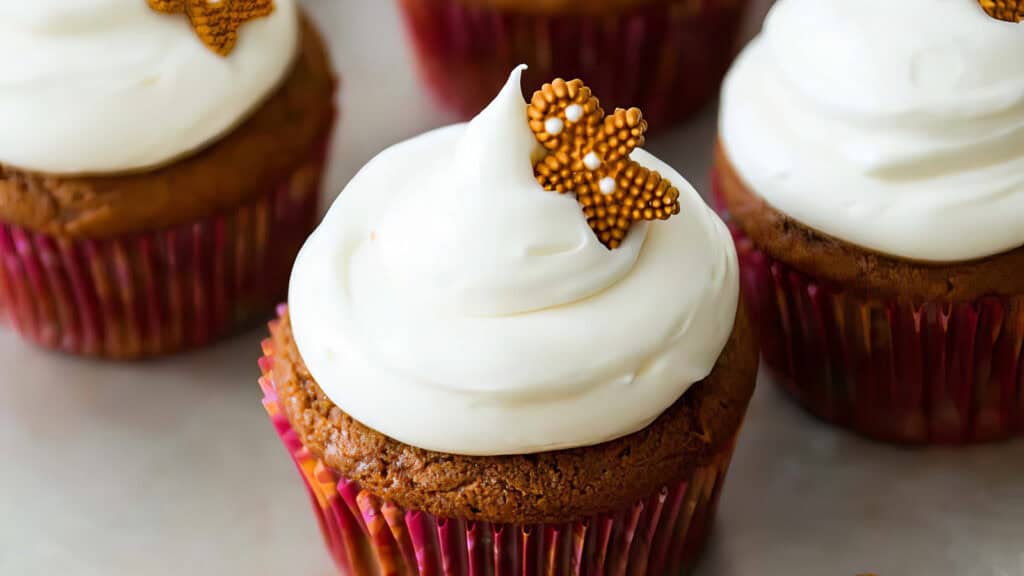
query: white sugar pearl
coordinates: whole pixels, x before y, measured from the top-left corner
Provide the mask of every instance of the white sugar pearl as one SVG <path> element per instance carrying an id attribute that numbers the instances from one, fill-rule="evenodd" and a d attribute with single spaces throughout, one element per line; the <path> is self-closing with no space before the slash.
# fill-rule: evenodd
<path id="1" fill-rule="evenodd" d="M 553 117 L 546 120 L 545 125 L 545 130 L 548 134 L 553 135 L 557 135 L 561 133 L 564 128 L 564 124 L 561 118 Z"/>
<path id="2" fill-rule="evenodd" d="M 607 195 L 614 193 L 616 189 L 616 184 L 615 180 L 611 177 L 606 177 L 601 179 L 599 183 L 599 187 L 602 194 Z"/>
<path id="3" fill-rule="evenodd" d="M 595 152 L 591 151 L 583 157 L 583 162 L 586 168 L 591 171 L 597 170 L 601 165 L 601 160 L 599 156 Z"/>
<path id="4" fill-rule="evenodd" d="M 572 104 L 565 109 L 565 113 L 567 120 L 571 123 L 578 122 L 582 118 L 583 114 L 583 107 L 577 104 Z"/>

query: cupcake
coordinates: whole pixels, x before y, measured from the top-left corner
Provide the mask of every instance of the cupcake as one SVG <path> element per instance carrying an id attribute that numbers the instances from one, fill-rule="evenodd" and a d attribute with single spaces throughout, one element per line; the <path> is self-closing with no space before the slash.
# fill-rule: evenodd
<path id="1" fill-rule="evenodd" d="M 334 78 L 323 43 L 293 0 L 197 5 L 180 1 L 113 0 L 101 3 L 51 2 L 9 3 L 0 9 L 0 125 L 0 300 L 0 312 L 23 336 L 43 346 L 81 355 L 126 359 L 155 356 L 204 345 L 269 312 L 285 292 L 288 271 L 317 214 L 319 184 L 334 115 Z"/>
<path id="2" fill-rule="evenodd" d="M 528 108 L 520 91 L 520 67 L 490 105 L 470 123 L 435 130 L 382 152 L 354 178 L 299 255 L 291 279 L 289 304 L 272 325 L 261 363 L 266 408 L 305 481 L 329 551 L 347 574 L 668 574 L 692 567 L 706 537 L 756 376 L 757 348 L 744 314 L 738 314 L 738 266 L 729 231 L 676 171 L 640 149 L 646 124 L 636 108 L 605 115 L 583 83 L 557 80 L 539 91 Z"/>
<path id="3" fill-rule="evenodd" d="M 1004 56 L 1024 53 L 1024 30 L 1003 3 L 989 3 L 993 18 L 974 0 L 861 0 L 855 3 L 781 0 L 771 12 L 759 37 L 740 56 L 724 84 L 715 182 L 736 237 L 745 289 L 766 364 L 796 399 L 819 417 L 877 439 L 903 443 L 966 443 L 1004 439 L 1024 430 L 1024 274 L 1024 60 Z"/>
<path id="4" fill-rule="evenodd" d="M 503 84 L 508 70 L 523 61 L 530 65 L 525 81 L 534 86 L 553 77 L 581 78 L 611 106 L 639 105 L 652 125 L 662 130 L 694 113 L 716 95 L 722 77 L 735 54 L 738 32 L 749 0 L 399 0 L 406 26 L 418 57 L 422 77 L 442 103 L 468 119 L 480 111 Z"/>

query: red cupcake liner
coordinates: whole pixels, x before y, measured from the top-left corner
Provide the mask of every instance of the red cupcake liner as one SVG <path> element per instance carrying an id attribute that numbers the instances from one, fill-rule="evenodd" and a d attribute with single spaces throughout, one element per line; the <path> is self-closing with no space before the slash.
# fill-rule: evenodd
<path id="1" fill-rule="evenodd" d="M 674 0 L 649 3 L 606 15 L 517 13 L 466 0 L 401 0 L 407 29 L 417 52 L 421 76 L 442 103 L 469 119 L 481 110 L 501 88 L 515 65 L 527 63 L 526 86 L 538 87 L 556 77 L 583 79 L 608 107 L 640 107 L 653 128 L 662 129 L 688 116 L 716 96 L 723 77 L 737 51 L 738 34 L 748 0 Z"/>
<path id="2" fill-rule="evenodd" d="M 437 517 L 423 511 L 406 509 L 381 499 L 335 471 L 307 450 L 288 420 L 272 382 L 273 342 L 266 340 L 260 366 L 264 376 L 259 381 L 265 397 L 262 403 L 303 479 L 328 550 L 342 574 L 357 576 L 373 574 L 391 575 L 500 576 L 564 575 L 653 576 L 689 573 L 699 557 L 710 530 L 733 449 L 734 443 L 686 480 L 669 486 L 618 511 L 598 514 L 573 522 L 554 524 L 501 524 Z"/>
<path id="3" fill-rule="evenodd" d="M 742 282 L 751 316 L 760 338 L 763 360 L 778 381 L 803 405 L 820 418 L 878 440 L 909 444 L 963 444 L 1003 440 L 1024 432 L 1024 296 L 987 296 L 971 301 L 932 301 L 916 298 L 860 294 L 829 281 L 804 274 L 758 250 L 734 223 L 730 223 L 740 260 Z"/>
<path id="4" fill-rule="evenodd" d="M 286 291 L 291 264 L 317 220 L 320 183 L 329 139 L 325 134 L 303 163 L 257 198 L 226 213 L 168 229 L 103 239 L 55 238 L 0 221 L 0 314 L 25 338 L 45 347 L 79 355 L 126 359 L 151 357 L 203 346 L 256 319 L 267 316 Z"/>

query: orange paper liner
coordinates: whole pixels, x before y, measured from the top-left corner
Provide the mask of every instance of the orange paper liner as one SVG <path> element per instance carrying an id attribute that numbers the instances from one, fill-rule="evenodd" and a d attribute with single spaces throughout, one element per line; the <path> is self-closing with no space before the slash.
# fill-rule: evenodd
<path id="1" fill-rule="evenodd" d="M 552 524 L 501 524 L 437 517 L 420 510 L 405 509 L 382 499 L 331 469 L 305 447 L 289 422 L 275 390 L 272 375 L 274 352 L 272 342 L 266 339 L 260 365 L 263 375 L 259 382 L 265 397 L 262 402 L 305 484 L 328 551 L 343 575 L 358 576 L 374 574 L 391 575 L 499 576 L 628 575 L 690 574 L 708 537 L 733 449 L 734 443 L 686 479 L 668 486 L 617 511 L 597 514 L 571 522 Z"/>
<path id="2" fill-rule="evenodd" d="M 301 164 L 276 182 L 269 183 L 265 194 L 228 212 L 168 229 L 103 239 L 76 239 L 48 236 L 0 221 L 0 314 L 25 338 L 45 347 L 80 355 L 124 359 L 151 357 L 206 345 L 271 312 L 286 290 L 291 263 L 316 221 L 320 183 L 329 136 L 324 135 Z"/>
<path id="3" fill-rule="evenodd" d="M 665 129 L 694 112 L 717 95 L 720 82 L 737 51 L 738 31 L 749 0 L 677 0 L 651 3 L 604 15 L 520 13 L 466 0 L 400 0 L 407 30 L 415 47 L 422 78 L 439 100 L 465 118 L 472 117 L 491 101 L 516 65 L 529 64 L 524 85 L 537 87 L 557 77 L 582 79 L 599 96 L 607 109 L 636 106 L 642 109 L 653 130 Z"/>

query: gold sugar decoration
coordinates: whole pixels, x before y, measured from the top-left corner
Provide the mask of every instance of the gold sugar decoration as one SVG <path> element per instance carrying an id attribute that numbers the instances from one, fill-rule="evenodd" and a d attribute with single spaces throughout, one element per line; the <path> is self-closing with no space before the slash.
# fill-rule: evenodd
<path id="1" fill-rule="evenodd" d="M 1024 0 L 979 0 L 980 5 L 988 14 L 994 18 L 1014 23 L 1018 23 L 1024 20 Z"/>
<path id="2" fill-rule="evenodd" d="M 680 212 L 679 191 L 657 172 L 647 169 L 629 158 L 633 150 L 644 144 L 647 124 L 638 108 L 616 109 L 612 115 L 606 115 L 598 100 L 581 80 L 556 79 L 535 92 L 527 111 L 529 127 L 546 153 L 534 164 L 536 180 L 547 190 L 562 193 L 574 193 L 590 226 L 603 244 L 611 250 L 620 246 L 632 225 L 640 221 L 665 220 Z"/>
<path id="3" fill-rule="evenodd" d="M 250 20 L 270 15 L 274 9 L 273 0 L 147 0 L 150 7 L 156 11 L 171 14 L 184 13 L 189 19 L 197 34 L 208 48 L 223 57 L 229 56 L 237 41 L 239 28 Z"/>

